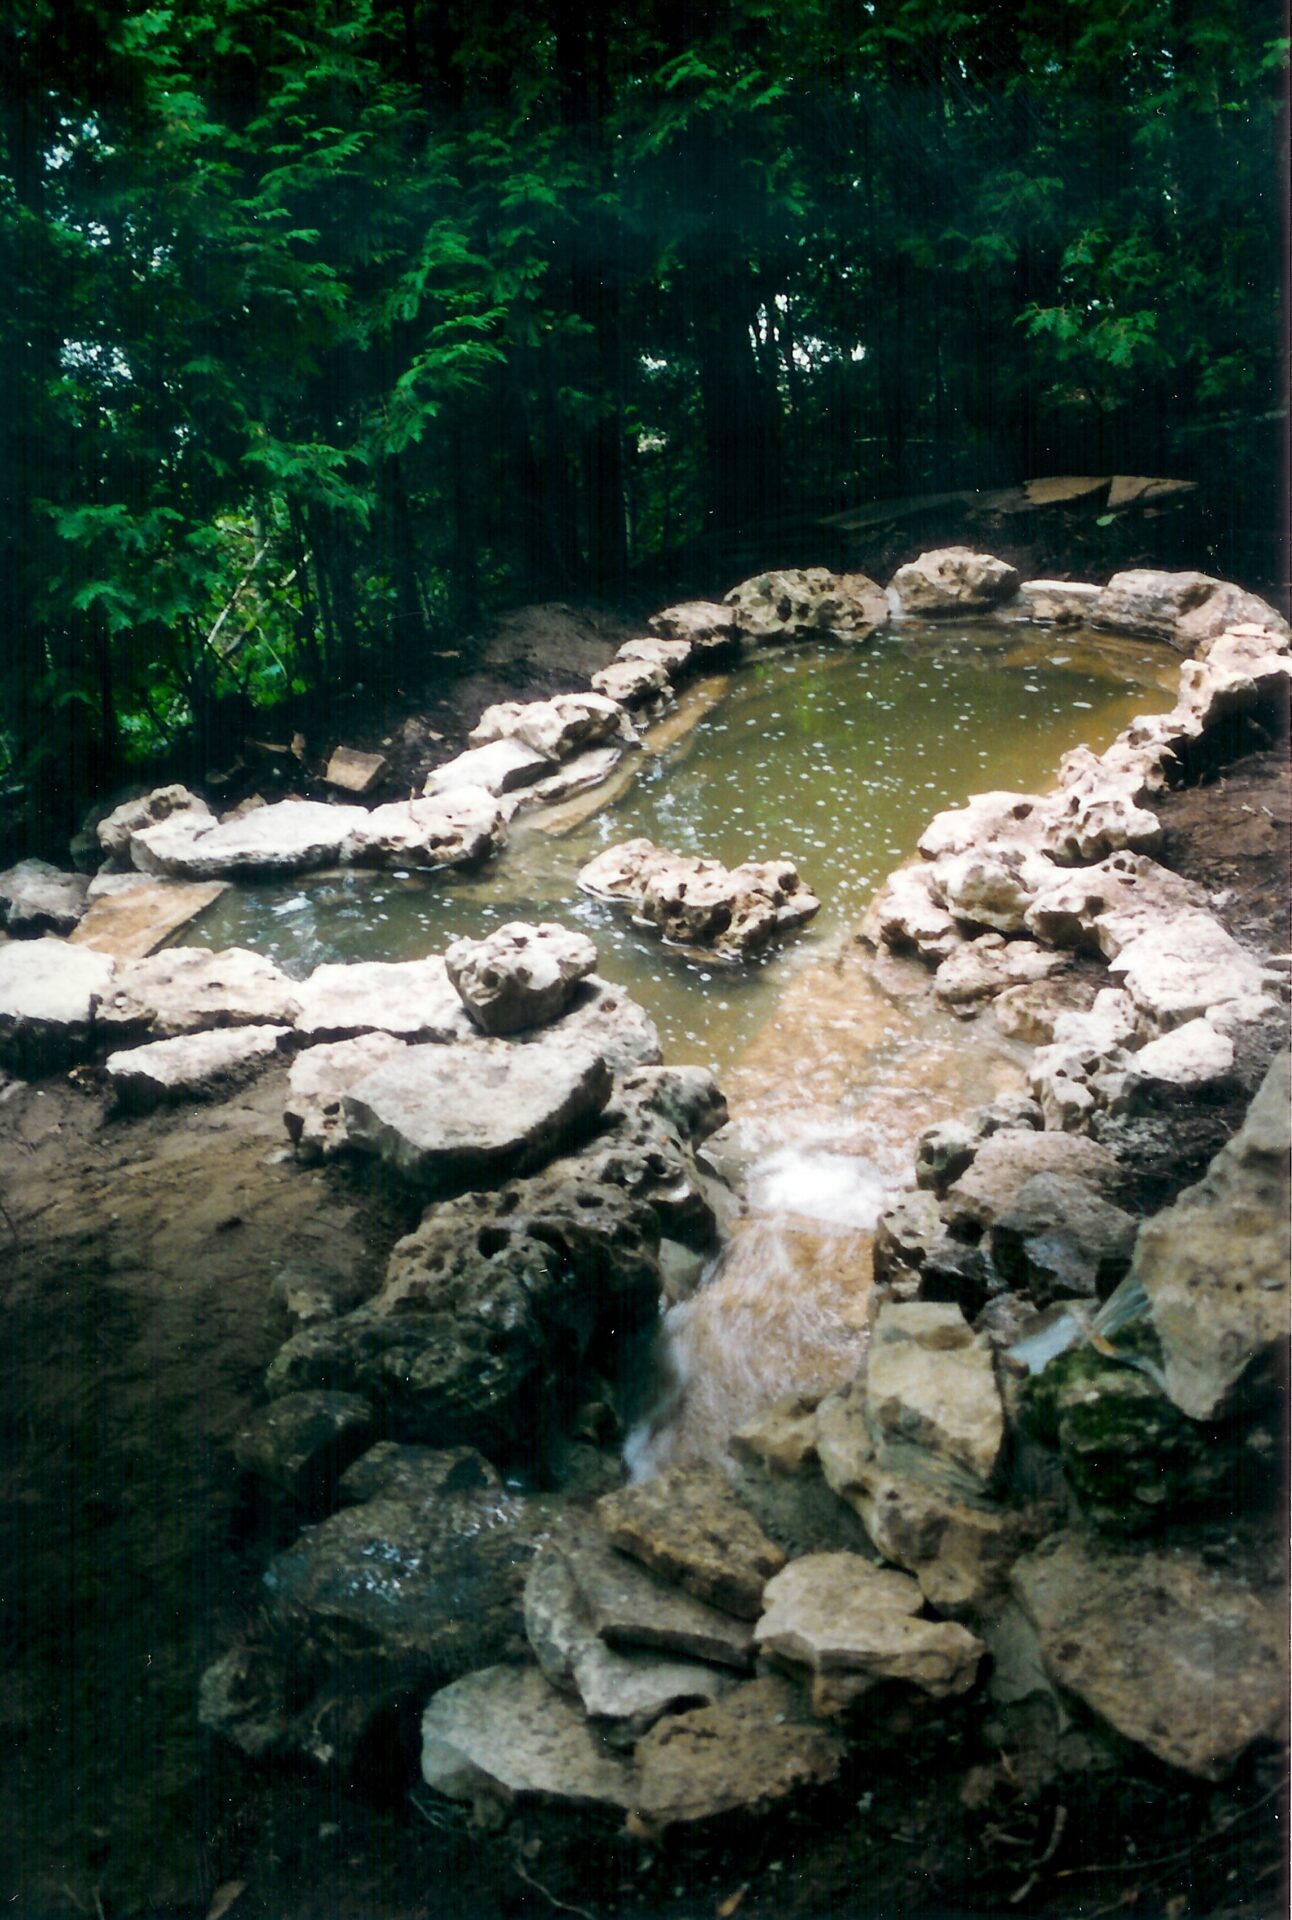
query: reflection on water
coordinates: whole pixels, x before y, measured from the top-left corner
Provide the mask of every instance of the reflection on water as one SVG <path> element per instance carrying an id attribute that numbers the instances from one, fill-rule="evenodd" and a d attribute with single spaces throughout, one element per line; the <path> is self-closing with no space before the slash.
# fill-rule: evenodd
<path id="1" fill-rule="evenodd" d="M 594 937 L 604 973 L 631 991 L 657 1020 L 668 1060 L 711 1065 L 727 1092 L 734 1120 L 715 1150 L 745 1176 L 750 1206 L 706 1287 L 666 1316 L 669 1390 L 628 1446 L 634 1471 L 649 1471 L 667 1459 L 720 1455 L 729 1432 L 781 1392 L 829 1389 L 855 1372 L 865 1337 L 872 1229 L 885 1190 L 908 1173 L 913 1139 L 924 1125 L 1022 1085 L 1018 1053 L 979 1023 L 962 1024 L 932 1002 L 922 967 L 868 960 L 848 939 L 883 876 L 910 854 L 930 815 L 991 786 L 1030 790 L 1052 784 L 1060 754 L 1082 739 L 1099 750 L 1136 714 L 1171 704 L 1176 663 L 1160 649 L 1095 634 L 956 622 L 910 623 L 855 651 L 817 643 L 758 657 L 686 733 L 670 727 L 639 760 L 636 778 L 596 812 L 579 805 L 544 832 L 522 816 L 502 857 L 474 876 L 346 875 L 229 891 L 188 937 L 199 944 L 253 946 L 298 975 L 324 960 L 413 958 L 511 919 L 558 919 Z M 789 855 L 824 902 L 819 918 L 786 946 L 740 967 L 674 952 L 575 890 L 577 870 L 603 846 L 640 834 L 680 852 L 738 861 Z"/>

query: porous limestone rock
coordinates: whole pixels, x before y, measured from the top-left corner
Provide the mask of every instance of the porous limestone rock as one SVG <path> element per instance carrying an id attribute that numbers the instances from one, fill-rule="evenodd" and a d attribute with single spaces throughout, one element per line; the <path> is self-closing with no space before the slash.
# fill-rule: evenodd
<path id="1" fill-rule="evenodd" d="M 1180 651 L 1190 655 L 1207 657 L 1216 638 L 1237 628 L 1252 627 L 1269 636 L 1276 646 L 1286 649 L 1292 639 L 1292 629 L 1285 618 L 1267 602 L 1232 583 L 1218 583 L 1208 598 L 1182 616 L 1176 623 L 1173 641 Z"/>
<path id="2" fill-rule="evenodd" d="M 480 787 L 463 787 L 433 798 L 390 803 L 374 809 L 303 801 L 282 801 L 218 823 L 182 812 L 154 826 L 134 831 L 130 840 L 130 857 L 141 871 L 184 878 L 209 878 L 238 873 L 300 872 L 333 865 L 443 867 L 474 864 L 496 850 L 504 838 L 508 806 Z"/>
<path id="3" fill-rule="evenodd" d="M 617 659 L 591 676 L 591 685 L 594 691 L 627 708 L 637 708 L 657 700 L 669 690 L 670 677 L 665 664 L 640 659 Z"/>
<path id="4" fill-rule="evenodd" d="M 524 1594 L 525 1632 L 546 1679 L 561 1691 L 578 1696 L 591 1723 L 615 1746 L 631 1745 L 664 1714 L 712 1702 L 733 1684 L 732 1671 L 643 1649 L 614 1650 L 596 1634 L 570 1566 L 558 1546 L 549 1542 L 538 1551 L 528 1573 Z"/>
<path id="5" fill-rule="evenodd" d="M 408 1043 L 385 1032 L 373 1032 L 347 1040 L 308 1047 L 293 1060 L 288 1077 L 288 1096 L 284 1111 L 284 1125 L 302 1160 L 313 1161 L 341 1151 L 349 1142 L 342 1116 L 341 1095 Z"/>
<path id="6" fill-rule="evenodd" d="M 479 787 L 491 794 L 500 795 L 528 787 L 551 773 L 552 763 L 549 757 L 513 738 L 503 738 L 468 750 L 427 773 L 423 788 L 424 796 L 438 796 L 465 787 Z"/>
<path id="7" fill-rule="evenodd" d="M 637 1803 L 637 1785 L 628 1761 L 605 1747 L 578 1710 L 536 1670 L 503 1665 L 471 1673 L 434 1693 L 421 1719 L 421 1774 L 426 1785 L 446 1798 L 472 1805 L 477 1827 L 496 1826 L 516 1801 L 532 1800 L 565 1808 L 610 1807 L 627 1811 Z"/>
<path id="8" fill-rule="evenodd" d="M 596 967 L 597 951 L 588 937 L 555 923 L 509 922 L 481 940 L 460 939 L 452 943 L 443 956 L 448 975 L 473 1022 L 486 1034 L 505 1035 L 546 1024 L 564 1010 L 577 986 Z"/>
<path id="9" fill-rule="evenodd" d="M 981 1002 L 1001 993 L 1005 988 L 1047 980 L 1070 967 L 1067 957 L 1027 939 L 1006 939 L 998 933 L 987 933 L 961 945 L 938 966 L 934 979 L 934 990 L 938 997 L 957 1010 L 971 1011 Z"/>
<path id="10" fill-rule="evenodd" d="M 0 873 L 0 922 L 12 937 L 30 937 L 45 933 L 66 935 L 74 929 L 86 911 L 89 880 L 85 875 L 61 870 L 42 860 L 27 859 Z"/>
<path id="11" fill-rule="evenodd" d="M 1083 974 L 1065 974 L 1052 978 L 1008 987 L 994 997 L 991 1012 L 998 1026 L 1007 1036 L 1035 1047 L 1047 1045 L 1053 1041 L 1057 1023 L 1069 1014 L 1087 1012 L 1092 1005 L 1098 990 L 1095 981 Z"/>
<path id="12" fill-rule="evenodd" d="M 659 1066 L 663 1056 L 658 1029 L 643 1008 L 625 990 L 593 972 L 575 984 L 568 1003 L 559 1020 L 559 1031 L 570 1039 L 582 1041 L 599 1053 L 616 1075 L 631 1074 L 638 1069 Z M 521 1044 L 542 1045 L 544 1036 L 541 1032 L 517 1036 Z"/>
<path id="13" fill-rule="evenodd" d="M 598 1518 L 612 1544 L 678 1584 L 695 1597 L 744 1618 L 757 1618 L 765 1581 L 783 1565 L 786 1557 L 763 1532 L 717 1469 L 698 1466 L 669 1468 L 656 1477 L 604 1496 L 597 1504 Z"/>
<path id="14" fill-rule="evenodd" d="M 606 849 L 579 871 L 578 886 L 595 897 L 630 906 L 638 923 L 657 928 L 671 943 L 710 948 L 731 958 L 762 948 L 774 935 L 805 923 L 819 910 L 820 902 L 803 883 L 789 861 L 748 862 L 729 870 L 716 861 L 677 856 L 641 838 Z"/>
<path id="15" fill-rule="evenodd" d="M 944 810 L 933 817 L 919 837 L 918 848 L 925 860 L 937 861 L 948 856 L 973 853 L 988 845 L 1027 846 L 1038 852 L 1042 846 L 1049 805 L 1045 796 L 1009 790 L 993 790 L 972 796 L 963 806 Z"/>
<path id="16" fill-rule="evenodd" d="M 874 1278 L 877 1286 L 887 1287 L 897 1297 L 908 1297 L 916 1285 L 929 1248 L 942 1232 L 942 1228 L 936 1194 L 930 1191 L 898 1193 L 889 1200 L 876 1223 L 873 1253 Z"/>
<path id="17" fill-rule="evenodd" d="M 1079 624 L 1088 622 L 1102 589 L 1092 583 L 1039 579 L 1022 581 L 1018 591 L 1020 610 L 1025 618 L 1033 621 L 1065 625 Z"/>
<path id="18" fill-rule="evenodd" d="M 952 1229 L 968 1235 L 991 1227 L 1015 1205 L 1025 1184 L 1037 1174 L 1062 1174 L 1081 1181 L 1097 1194 L 1107 1195 L 1117 1187 L 1118 1169 L 1114 1156 L 1091 1139 L 1070 1133 L 1026 1131 L 998 1132 L 983 1141 L 970 1167 L 950 1186 L 942 1203 L 942 1218 Z"/>
<path id="19" fill-rule="evenodd" d="M 353 1146 L 377 1155 L 402 1176 L 417 1183 L 461 1182 L 539 1165 L 568 1143 L 581 1125 L 601 1111 L 610 1096 L 611 1073 L 604 1059 L 585 1045 L 558 1033 L 543 1035 L 543 1044 L 515 1045 L 499 1041 L 416 1046 L 382 1064 L 342 1096 L 343 1116 Z"/>
<path id="20" fill-rule="evenodd" d="M 871 1335 L 867 1364 L 867 1406 L 869 1419 L 881 1437 L 909 1442 L 965 1472 L 984 1489 L 993 1479 L 1004 1437 L 1004 1417 L 989 1344 L 973 1333 L 957 1306 L 943 1302 L 887 1302 L 880 1307 Z"/>
<path id="21" fill-rule="evenodd" d="M 620 736 L 625 724 L 623 710 L 617 702 L 599 693 L 563 693 L 550 700 L 527 703 L 507 702 L 488 707 L 468 737 L 473 747 L 504 739 L 514 740 L 554 762 L 566 759 L 576 751 Z"/>
<path id="22" fill-rule="evenodd" d="M 250 1025 L 294 1025 L 298 1010 L 297 986 L 269 959 L 248 949 L 173 948 L 143 959 L 118 964 L 110 992 L 104 995 L 97 1013 L 98 1024 L 113 1041 L 145 1033 L 164 1040 L 202 1030 Z"/>
<path id="23" fill-rule="evenodd" d="M 878 1567 L 862 1557 L 851 1553 L 819 1553 L 800 1557 L 767 1582 L 763 1614 L 755 1629 L 755 1643 L 766 1653 L 820 1675 L 850 1675 L 875 1683 L 897 1681 L 938 1699 L 962 1694 L 972 1686 L 986 1647 L 958 1623 L 920 1618 L 925 1599 L 914 1577 Z"/>
<path id="24" fill-rule="evenodd" d="M 473 1029 L 448 976 L 444 959 L 437 954 L 417 960 L 398 962 L 324 963 L 294 988 L 298 1004 L 296 1023 L 302 1037 L 312 1042 L 350 1039 L 365 1033 L 386 1033 L 407 1041 L 440 1042 L 469 1040 Z"/>
<path id="25" fill-rule="evenodd" d="M 325 784 L 359 797 L 365 796 L 381 785 L 390 773 L 390 764 L 381 754 L 365 753 L 339 744 L 330 756 L 324 776 Z"/>
<path id="26" fill-rule="evenodd" d="M 868 911 L 862 926 L 862 937 L 877 947 L 882 942 L 898 952 L 913 951 L 928 964 L 935 965 L 956 950 L 966 936 L 965 929 L 933 895 L 933 872 L 927 865 L 901 867 L 889 875 Z"/>
<path id="27" fill-rule="evenodd" d="M 1106 1103 L 1115 1114 L 1144 1114 L 1229 1093 L 1234 1087 L 1235 1052 L 1232 1040 L 1203 1017 L 1174 1028 L 1131 1054 L 1107 1076 Z M 1103 1076 L 1096 1076 L 1097 1087 Z"/>
<path id="28" fill-rule="evenodd" d="M 794 1476 L 816 1466 L 816 1397 L 791 1394 L 777 1400 L 731 1435 L 729 1442 L 730 1451 L 736 1459 L 759 1463 L 780 1474 Z"/>
<path id="29" fill-rule="evenodd" d="M 462 786 L 442 795 L 387 804 L 363 813 L 349 833 L 340 851 L 342 862 L 369 867 L 411 867 L 430 871 L 476 865 L 497 851 L 504 841 L 513 803 L 478 787 Z"/>
<path id="30" fill-rule="evenodd" d="M 1289 1269 L 1289 1057 L 1285 1052 L 1271 1067 L 1238 1133 L 1213 1161 L 1203 1180 L 1141 1228 L 1131 1275 L 1146 1291 L 1153 1324 L 1162 1347 L 1167 1392 L 1184 1413 L 1197 1420 L 1214 1420 L 1286 1377 Z"/>
<path id="31" fill-rule="evenodd" d="M 670 680 L 676 681 L 682 678 L 692 663 L 695 649 L 691 641 L 684 638 L 670 639 L 659 637 L 646 637 L 627 641 L 617 649 L 616 659 L 623 661 L 643 661 L 653 665 L 663 667 Z"/>
<path id="32" fill-rule="evenodd" d="M 317 1392 L 287 1395 L 260 1410 L 234 1438 L 232 1451 L 236 1464 L 274 1497 L 285 1497 L 309 1513 L 321 1513 L 335 1497 L 338 1478 L 371 1442 L 373 1426 L 372 1410 L 366 1401 L 350 1394 Z"/>
<path id="33" fill-rule="evenodd" d="M 293 1044 L 292 1029 L 279 1025 L 246 1025 L 193 1032 L 110 1054 L 104 1066 L 118 1105 L 137 1114 L 166 1103 L 219 1098 L 278 1058 Z"/>
<path id="34" fill-rule="evenodd" d="M 1054 865 L 1043 853 L 1025 844 L 989 842 L 980 849 L 945 855 L 936 861 L 931 876 L 932 893 L 956 919 L 1005 934 L 1022 934 L 1026 925 L 1026 914 L 1038 891 L 1048 884 Z"/>
<path id="35" fill-rule="evenodd" d="M 1015 1565 L 1013 1589 L 1036 1633 L 1050 1678 L 1123 1736 L 1168 1765 L 1205 1780 L 1223 1780 L 1254 1741 L 1285 1736 L 1287 1684 L 1283 1611 L 1236 1578 L 1181 1549 L 1118 1548 L 1072 1533 L 1055 1536 Z"/>
<path id="36" fill-rule="evenodd" d="M 965 1120 L 952 1120 L 937 1123 L 923 1130 L 917 1138 L 915 1152 L 915 1175 L 917 1186 L 939 1196 L 968 1169 L 976 1153 L 981 1137 L 977 1129 Z"/>
<path id="37" fill-rule="evenodd" d="M 853 639 L 864 638 L 889 621 L 889 607 L 886 592 L 865 574 L 834 574 L 823 567 L 769 571 L 744 581 L 724 596 L 738 630 L 758 640 L 792 639 L 811 633 L 829 632 Z"/>
<path id="38" fill-rule="evenodd" d="M 1130 941 L 1156 924 L 1169 922 L 1182 913 L 1201 910 L 1207 905 L 1203 889 L 1144 855 L 1119 850 L 1094 865 L 1059 871 L 1036 896 L 1025 916 L 1027 928 L 1039 939 L 1056 946 L 1103 953 L 1104 958 L 1113 960 Z"/>
<path id="39" fill-rule="evenodd" d="M 1156 922 L 1127 942 L 1110 962 L 1110 976 L 1130 994 L 1150 1030 L 1162 1032 L 1208 1013 L 1217 1004 L 1260 995 L 1265 978 L 1259 965 L 1211 914 L 1188 910 L 1168 922 Z"/>
<path id="40" fill-rule="evenodd" d="M 699 655 L 717 655 L 735 645 L 736 636 L 731 609 L 719 602 L 693 601 L 673 605 L 651 616 L 648 623 L 653 632 L 663 637 L 687 640 Z"/>
<path id="41" fill-rule="evenodd" d="M 88 1049 L 96 1007 L 111 990 L 116 968 L 107 956 L 48 935 L 32 940 L 0 943 L 0 1064 L 31 1078 L 69 1066 Z"/>
<path id="42" fill-rule="evenodd" d="M 890 585 L 904 614 L 930 616 L 985 610 L 1010 598 L 1019 587 L 1018 571 L 1006 562 L 960 545 L 927 551 L 897 570 Z"/>
<path id="43" fill-rule="evenodd" d="M 1197 571 L 1172 571 L 1138 568 L 1115 573 L 1101 592 L 1090 619 L 1094 625 L 1175 643 L 1177 626 L 1183 618 L 1203 606 L 1223 583 Z"/>
<path id="44" fill-rule="evenodd" d="M 130 844 L 134 834 L 178 815 L 186 815 L 215 824 L 206 802 L 178 783 L 155 789 L 143 797 L 124 802 L 104 817 L 97 825 L 97 836 L 104 853 L 114 860 L 125 862 L 130 860 Z"/>

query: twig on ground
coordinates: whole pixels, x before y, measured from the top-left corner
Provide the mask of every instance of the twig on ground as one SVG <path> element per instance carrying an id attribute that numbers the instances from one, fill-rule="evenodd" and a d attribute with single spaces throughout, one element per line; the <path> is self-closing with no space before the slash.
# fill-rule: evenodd
<path id="1" fill-rule="evenodd" d="M 517 1853 L 513 1858 L 513 1867 L 519 1877 L 545 1897 L 553 1908 L 566 1912 L 581 1916 L 583 1920 L 595 1920 L 595 1916 L 587 1909 L 561 1899 L 528 1871 Z"/>

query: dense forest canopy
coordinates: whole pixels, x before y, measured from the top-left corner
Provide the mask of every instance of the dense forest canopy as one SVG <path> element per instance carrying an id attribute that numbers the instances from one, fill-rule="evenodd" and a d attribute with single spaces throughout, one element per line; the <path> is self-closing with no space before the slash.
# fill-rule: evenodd
<path id="1" fill-rule="evenodd" d="M 221 702 L 396 682 L 427 649 L 501 601 L 542 593 L 622 595 L 631 577 L 704 533 L 918 489 L 1000 485 L 1037 472 L 1193 472 L 1270 421 L 1279 403 L 1281 9 L 1269 0 L 628 0 L 620 7 L 468 0 L 8 0 L 0 18 L 0 330 L 5 402 L 0 427 L 0 775 L 33 806 L 65 813 L 148 750 L 210 727 Z"/>

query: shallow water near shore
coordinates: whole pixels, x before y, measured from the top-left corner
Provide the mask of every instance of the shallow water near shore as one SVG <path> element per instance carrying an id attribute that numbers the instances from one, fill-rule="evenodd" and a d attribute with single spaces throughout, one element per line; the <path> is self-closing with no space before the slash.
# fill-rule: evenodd
<path id="1" fill-rule="evenodd" d="M 1134 714 L 1170 704 L 1177 664 L 1163 649 L 1092 633 L 958 622 L 908 622 L 859 649 L 818 642 L 759 655 L 729 681 L 700 688 L 695 724 L 666 723 L 604 804 L 575 819 L 519 816 L 504 854 L 475 876 L 354 876 L 231 890 L 188 937 L 203 944 L 256 946 L 295 974 L 326 960 L 415 957 L 512 919 L 556 919 L 589 932 L 599 947 L 601 970 L 645 1004 L 659 1027 L 667 1061 L 711 1066 L 728 1096 L 733 1119 L 714 1149 L 744 1183 L 749 1204 L 702 1289 L 664 1316 L 654 1409 L 627 1437 L 629 1470 L 647 1474 L 671 1459 L 722 1457 L 730 1432 L 783 1392 L 829 1390 L 856 1371 L 865 1337 L 872 1231 L 886 1192 L 908 1172 L 913 1138 L 928 1123 L 1022 1086 L 1020 1054 L 987 1023 L 960 1023 L 933 1002 L 918 963 L 871 962 L 852 934 L 882 878 L 910 854 L 929 816 L 986 788 L 1046 789 L 1062 753 L 1080 741 L 1102 749 Z M 807 930 L 742 966 L 671 949 L 576 889 L 577 870 L 601 848 L 635 836 L 726 863 L 788 854 L 823 903 Z"/>

